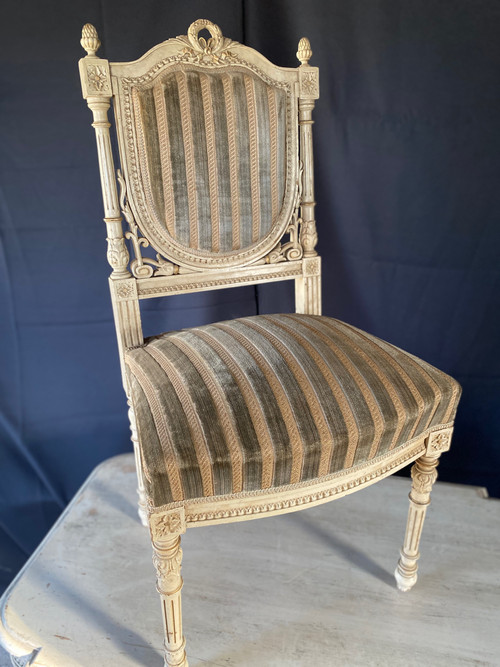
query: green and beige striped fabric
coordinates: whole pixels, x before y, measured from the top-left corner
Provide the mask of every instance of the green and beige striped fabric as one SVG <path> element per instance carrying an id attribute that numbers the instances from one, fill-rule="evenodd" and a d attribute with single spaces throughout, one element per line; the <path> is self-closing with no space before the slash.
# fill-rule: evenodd
<path id="1" fill-rule="evenodd" d="M 431 427 L 453 421 L 461 391 L 458 382 L 430 365 L 381 340 L 337 320 L 326 317 L 296 314 L 248 317 L 162 335 L 125 354 L 144 462 L 145 480 L 150 499 L 156 507 L 185 499 L 265 489 L 313 479 L 369 461 L 379 455 L 402 446 Z"/>
<path id="2" fill-rule="evenodd" d="M 141 174 L 152 199 L 157 218 L 163 223 L 169 235 L 181 244 L 194 249 L 216 252 L 227 252 L 248 247 L 267 234 L 278 217 L 283 204 L 285 188 L 286 128 L 286 91 L 270 85 L 251 72 L 234 67 L 219 69 L 215 72 L 177 66 L 162 77 L 150 88 L 132 88 L 132 99 Z"/>

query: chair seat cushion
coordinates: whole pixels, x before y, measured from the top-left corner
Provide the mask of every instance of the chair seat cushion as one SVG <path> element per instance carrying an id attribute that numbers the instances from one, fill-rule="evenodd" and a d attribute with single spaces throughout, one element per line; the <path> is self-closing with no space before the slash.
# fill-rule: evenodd
<path id="1" fill-rule="evenodd" d="M 460 395 L 460 385 L 449 376 L 404 351 L 347 324 L 328 317 L 297 314 L 253 316 L 165 334 L 146 341 L 143 346 L 128 350 L 125 356 L 144 467 L 146 489 L 154 507 L 185 499 L 266 489 L 310 480 L 361 464 L 404 445 L 433 426 L 452 422 Z"/>

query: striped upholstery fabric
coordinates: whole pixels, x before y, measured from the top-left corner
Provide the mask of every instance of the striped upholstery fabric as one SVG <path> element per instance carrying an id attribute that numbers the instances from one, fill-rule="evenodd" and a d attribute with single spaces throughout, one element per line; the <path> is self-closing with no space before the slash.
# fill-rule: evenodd
<path id="1" fill-rule="evenodd" d="M 169 235 L 183 245 L 200 250 L 223 252 L 245 248 L 265 236 L 278 216 L 283 203 L 285 185 L 286 125 L 286 91 L 269 85 L 248 70 L 222 68 L 215 72 L 178 67 L 157 80 L 153 87 L 132 89 L 132 98 L 141 172 L 152 198 L 157 217 L 163 222 Z"/>
<path id="2" fill-rule="evenodd" d="M 461 389 L 455 380 L 412 355 L 342 322 L 327 317 L 293 314 L 249 317 L 161 335 L 125 353 L 144 464 L 147 491 L 155 507 L 185 499 L 265 489 L 320 477 L 367 461 L 383 453 L 402 446 L 432 426 L 453 421 Z"/>

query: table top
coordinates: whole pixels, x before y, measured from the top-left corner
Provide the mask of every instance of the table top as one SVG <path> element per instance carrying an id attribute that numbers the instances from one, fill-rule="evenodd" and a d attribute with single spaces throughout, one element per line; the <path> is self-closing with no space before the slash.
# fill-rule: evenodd
<path id="1" fill-rule="evenodd" d="M 376 666 L 439 666 L 500 665 L 500 501 L 488 499 L 483 489 L 437 482 L 422 536 L 418 583 L 408 594 L 396 590 L 393 574 L 405 529 L 410 481 L 396 475 L 344 498 L 296 513 L 253 521 L 191 529 L 183 537 L 183 612 L 189 667 Z M 93 473 L 1 600 L 0 643 L 19 660 L 16 664 L 50 667 L 162 666 L 162 626 L 148 532 L 137 520 L 133 456 L 126 454 L 104 462 Z"/>

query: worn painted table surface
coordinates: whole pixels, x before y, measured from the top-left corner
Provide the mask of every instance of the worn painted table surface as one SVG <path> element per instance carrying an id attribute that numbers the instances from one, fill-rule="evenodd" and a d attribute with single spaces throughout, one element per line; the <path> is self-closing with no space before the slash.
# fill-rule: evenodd
<path id="1" fill-rule="evenodd" d="M 251 667 L 294 665 L 313 667 L 350 666 L 420 666 L 500 665 L 500 501 L 487 499 L 479 488 L 436 483 L 424 531 L 418 584 L 407 594 L 397 591 L 392 574 L 405 528 L 409 480 L 393 476 L 369 488 L 329 504 L 280 517 L 189 530 L 183 538 L 184 622 L 190 666 Z M 124 455 L 105 462 L 95 471 L 2 599 L 1 643 L 15 656 L 37 655 L 16 663 L 49 667 L 162 666 L 162 629 L 147 530 L 140 525 L 135 508 L 135 474 L 132 455 Z"/>

